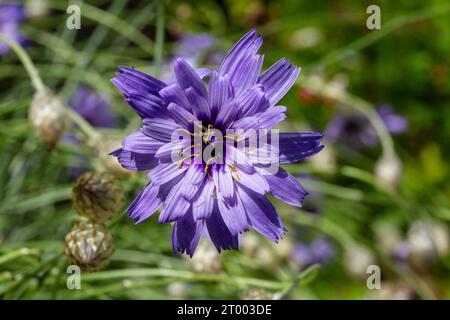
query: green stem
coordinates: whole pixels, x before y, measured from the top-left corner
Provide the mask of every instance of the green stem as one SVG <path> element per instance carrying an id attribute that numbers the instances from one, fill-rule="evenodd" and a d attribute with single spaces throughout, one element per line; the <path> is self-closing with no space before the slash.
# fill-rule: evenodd
<path id="1" fill-rule="evenodd" d="M 32 82 L 33 86 L 38 93 L 41 93 L 45 91 L 45 87 L 39 75 L 38 71 L 35 67 L 29 56 L 23 48 L 15 41 L 4 35 L 0 34 L 0 41 L 4 42 L 16 53 L 27 72 Z"/>
<path id="2" fill-rule="evenodd" d="M 115 270 L 103 271 L 95 273 L 83 275 L 82 280 L 87 282 L 101 280 L 134 278 L 139 277 L 165 277 L 191 281 L 200 281 L 213 282 L 217 281 L 227 283 L 234 284 L 241 287 L 249 287 L 253 286 L 275 290 L 281 290 L 286 288 L 287 284 L 282 282 L 278 282 L 261 279 L 241 277 L 232 277 L 227 274 L 196 274 L 188 271 L 165 269 L 157 268 L 159 269 L 137 269 Z"/>
<path id="3" fill-rule="evenodd" d="M 9 252 L 0 257 L 0 265 L 3 264 L 7 263 L 19 258 L 26 256 L 38 256 L 39 254 L 39 250 L 33 249 L 23 248 L 21 248 L 15 251 Z"/>
<path id="4" fill-rule="evenodd" d="M 314 217 L 307 213 L 302 214 L 298 214 L 298 211 L 292 214 L 296 223 L 314 228 L 328 235 L 333 238 L 345 249 L 355 245 L 355 240 L 343 229 L 339 226 L 332 222 L 322 217 Z"/>
<path id="5" fill-rule="evenodd" d="M 154 52 L 154 59 L 156 71 L 156 75 L 160 75 L 163 54 L 164 42 L 165 15 L 165 0 L 160 0 L 158 3 L 158 11 L 156 25 L 156 40 Z"/>

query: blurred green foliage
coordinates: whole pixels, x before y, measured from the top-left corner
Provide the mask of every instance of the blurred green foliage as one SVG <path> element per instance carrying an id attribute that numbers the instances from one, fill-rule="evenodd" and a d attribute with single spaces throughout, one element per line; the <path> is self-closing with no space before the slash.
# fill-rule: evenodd
<path id="1" fill-rule="evenodd" d="M 287 167 L 295 174 L 310 173 L 314 179 L 300 179 L 308 190 L 321 195 L 311 199 L 321 212 L 314 214 L 273 201 L 290 232 L 278 246 L 257 235 L 260 251 L 248 255 L 244 250 L 222 253 L 223 269 L 219 275 L 191 273 L 189 260 L 171 254 L 170 225 L 158 225 L 154 218 L 135 226 L 122 211 L 108 225 L 115 238 L 116 252 L 105 270 L 82 276 L 82 290 L 67 290 L 66 285 L 68 263 L 62 251 L 64 237 L 79 218 L 71 205 L 71 189 L 74 182 L 67 170 L 79 154 L 89 159 L 87 170 L 105 170 L 95 151 L 89 144 L 71 145 L 63 142 L 52 151 L 33 134 L 27 116 L 33 93 L 30 80 L 13 52 L 0 58 L 0 297 L 7 299 L 80 298 L 170 299 L 176 297 L 167 285 L 184 282 L 187 298 L 239 298 L 246 289 L 263 288 L 272 293 L 283 293 L 282 298 L 305 299 L 359 299 L 379 296 L 367 289 L 365 279 L 355 278 L 346 267 L 346 257 L 354 244 L 363 244 L 372 252 L 381 268 L 385 297 L 392 298 L 400 290 L 418 298 L 450 298 L 450 255 L 445 252 L 433 268 L 419 271 L 403 263 L 396 262 L 380 243 L 380 226 L 392 226 L 404 241 L 412 223 L 418 219 L 448 227 L 450 219 L 450 84 L 449 80 L 450 12 L 448 1 L 376 1 L 381 10 L 382 30 L 368 30 L 366 8 L 375 1 L 299 1 L 295 0 L 193 1 L 169 1 L 164 9 L 164 42 L 162 47 L 155 43 L 158 1 L 86 1 L 82 8 L 82 30 L 72 31 L 66 29 L 66 2 L 48 0 L 49 10 L 42 16 L 26 19 L 21 28 L 30 42 L 26 49 L 46 84 L 67 103 L 80 83 L 109 94 L 112 108 L 120 117 L 119 129 L 100 129 L 106 138 L 119 139 L 139 128 L 139 120 L 110 82 L 118 65 L 128 65 L 150 73 L 156 72 L 153 54 L 158 49 L 162 50 L 164 61 L 169 58 L 179 39 L 184 33 L 207 33 L 216 37 L 219 49 L 228 50 L 249 28 L 254 28 L 264 36 L 265 69 L 280 58 L 285 57 L 303 68 L 300 81 L 281 102 L 288 107 L 288 119 L 281 129 L 295 131 L 310 129 L 324 131 L 335 113 L 353 108 L 320 96 L 316 91 L 312 99 L 302 99 L 302 81 L 319 75 L 325 86 L 338 74 L 349 82 L 344 90 L 375 105 L 390 103 L 396 112 L 407 118 L 409 125 L 406 132 L 393 138 L 395 149 L 402 162 L 403 172 L 399 186 L 392 190 L 379 186 L 373 168 L 383 152 L 381 146 L 349 153 L 338 143 L 326 147 L 332 151 L 335 164 L 330 167 L 313 161 Z M 318 236 L 331 239 L 336 255 L 330 263 L 321 267 L 314 279 L 298 283 L 299 268 L 280 249 L 284 242 L 309 242 Z M 145 183 L 145 173 L 119 177 L 126 191 L 127 205 Z M 83 135 L 73 126 L 67 126 L 66 131 L 73 132 L 83 141 Z M 380 37 L 371 42 L 374 33 L 382 33 Z M 384 29 L 395 19 L 392 29 Z"/>

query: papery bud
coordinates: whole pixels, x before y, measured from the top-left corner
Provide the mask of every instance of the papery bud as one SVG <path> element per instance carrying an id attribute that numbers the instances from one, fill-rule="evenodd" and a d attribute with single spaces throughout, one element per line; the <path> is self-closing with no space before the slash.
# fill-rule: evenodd
<path id="1" fill-rule="evenodd" d="M 97 152 L 98 158 L 100 162 L 105 168 L 107 171 L 117 175 L 123 175 L 128 176 L 134 174 L 134 172 L 125 169 L 121 166 L 116 157 L 110 155 L 111 152 L 121 147 L 121 142 L 118 140 L 108 139 L 104 139 L 100 143 L 96 143 L 94 147 Z"/>
<path id="2" fill-rule="evenodd" d="M 63 132 L 65 121 L 64 105 L 60 100 L 49 91 L 45 91 L 43 92 L 38 92 L 34 94 L 29 113 L 29 120 L 37 135 L 52 148 L 57 144 Z"/>
<path id="3" fill-rule="evenodd" d="M 114 214 L 120 210 L 124 202 L 124 194 L 123 189 L 119 181 L 112 175 L 106 172 L 87 172 L 78 177 L 73 188 L 73 204 L 78 213 L 91 219 L 98 222 L 103 222 L 111 218 Z"/>
<path id="4" fill-rule="evenodd" d="M 114 244 L 112 235 L 103 224 L 90 221 L 84 221 L 75 225 L 65 238 L 65 242 L 64 253 L 72 263 L 78 266 L 83 270 L 88 272 L 99 270 L 107 265 L 110 257 L 114 251 Z"/>
<path id="5" fill-rule="evenodd" d="M 379 222 L 374 225 L 377 246 L 383 253 L 390 256 L 399 245 L 402 241 L 402 237 L 398 228 L 390 223 L 386 222 Z"/>
<path id="6" fill-rule="evenodd" d="M 318 153 L 313 157 L 308 158 L 307 160 L 311 165 L 319 170 L 330 171 L 334 171 L 336 167 L 336 159 L 335 152 L 331 145 L 327 145 L 326 147 L 321 150 L 322 151 Z"/>
<path id="7" fill-rule="evenodd" d="M 245 291 L 240 294 L 240 300 L 273 300 L 274 296 L 274 295 L 263 289 L 258 288 L 254 288 Z"/>
<path id="8" fill-rule="evenodd" d="M 275 252 L 268 247 L 264 246 L 262 246 L 256 251 L 255 258 L 255 259 L 259 261 L 262 265 L 267 266 L 265 267 L 275 268 L 279 266 L 279 263 L 278 258 Z"/>
<path id="9" fill-rule="evenodd" d="M 194 255 L 192 258 L 187 258 L 188 263 L 189 263 L 192 270 L 196 273 L 200 273 L 200 274 L 204 273 L 213 274 L 219 273 L 222 269 L 222 262 L 221 257 L 209 242 L 201 241 L 198 246 Z"/>
<path id="10" fill-rule="evenodd" d="M 436 244 L 434 240 L 429 226 L 421 221 L 415 221 L 411 226 L 408 233 L 409 261 L 414 268 L 421 270 L 425 270 L 430 268 L 437 262 L 438 256 L 438 252 Z"/>
<path id="11" fill-rule="evenodd" d="M 48 2 L 48 0 L 27 0 L 25 5 L 26 13 L 27 17 L 32 18 L 38 18 L 44 16 L 48 14 L 50 10 Z"/>
<path id="12" fill-rule="evenodd" d="M 398 185 L 402 172 L 402 166 L 401 162 L 399 158 L 395 156 L 384 156 L 376 163 L 375 170 L 375 175 L 380 185 L 384 186 L 390 189 L 394 189 Z"/>
<path id="13" fill-rule="evenodd" d="M 367 276 L 367 267 L 371 265 L 375 264 L 375 257 L 371 250 L 365 246 L 359 245 L 354 245 L 346 249 L 344 260 L 344 265 L 348 273 L 352 276 L 357 279 L 365 279 Z"/>
<path id="14" fill-rule="evenodd" d="M 287 236 L 279 242 L 276 247 L 276 251 L 280 257 L 287 259 L 290 257 L 294 249 L 295 245 L 294 243 L 289 236 Z"/>
<path id="15" fill-rule="evenodd" d="M 319 44 L 323 40 L 323 36 L 322 32 L 318 29 L 314 27 L 308 27 L 300 29 L 293 32 L 289 40 L 289 44 L 292 49 L 301 49 L 313 47 Z"/>

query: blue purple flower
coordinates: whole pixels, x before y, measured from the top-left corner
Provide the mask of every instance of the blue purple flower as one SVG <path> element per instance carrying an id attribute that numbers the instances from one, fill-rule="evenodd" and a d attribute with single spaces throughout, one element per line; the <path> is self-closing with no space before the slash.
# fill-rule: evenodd
<path id="1" fill-rule="evenodd" d="M 115 128 L 117 125 L 117 118 L 111 109 L 108 97 L 104 94 L 97 94 L 96 92 L 85 86 L 80 86 L 76 91 L 72 98 L 69 102 L 69 106 L 82 116 L 88 123 L 95 127 L 102 128 Z M 71 166 L 68 170 L 69 175 L 73 178 L 77 178 L 80 174 L 84 172 L 89 163 L 85 157 L 78 156 L 71 160 Z M 63 141 L 69 144 L 79 144 L 80 142 L 74 134 L 67 134 L 63 137 Z"/>
<path id="2" fill-rule="evenodd" d="M 213 64 L 220 63 L 220 61 L 211 61 L 208 59 L 208 55 L 213 53 L 212 50 L 216 45 L 216 38 L 210 35 L 203 33 L 187 33 L 179 39 L 174 51 L 174 57 L 182 58 L 191 65 L 196 66 L 204 62 L 208 64 Z"/>
<path id="3" fill-rule="evenodd" d="M 354 148 L 371 147 L 375 146 L 378 142 L 377 134 L 364 114 L 357 112 L 353 112 L 351 113 L 337 113 L 330 122 L 327 128 L 326 133 L 327 138 L 332 142 L 340 141 Z M 402 116 L 394 113 L 390 105 L 385 104 L 377 107 L 377 111 L 388 131 L 392 134 L 398 134 L 404 132 L 407 127 L 407 120 Z"/>
<path id="4" fill-rule="evenodd" d="M 69 105 L 94 127 L 105 128 L 112 128 L 116 127 L 117 123 L 116 117 L 112 111 L 110 105 L 108 96 L 104 94 L 99 94 L 84 86 L 80 86 L 75 93 L 72 99 L 70 100 Z"/>
<path id="5" fill-rule="evenodd" d="M 2 4 L 0 2 L 0 33 L 8 37 L 22 45 L 26 44 L 26 39 L 22 35 L 20 31 L 20 27 L 21 23 L 25 18 L 25 11 L 22 5 L 10 3 L 11 4 L 6 3 Z M 0 55 L 4 55 L 8 53 L 10 49 L 8 45 L 0 41 Z"/>
<path id="6" fill-rule="evenodd" d="M 291 255 L 291 260 L 295 263 L 303 270 L 314 264 L 318 264 L 323 265 L 327 264 L 335 255 L 334 251 L 329 241 L 325 239 L 321 238 L 317 238 L 309 245 L 301 243 L 296 245 Z"/>
<path id="7" fill-rule="evenodd" d="M 174 65 L 175 83 L 167 84 L 149 75 L 128 67 L 120 66 L 116 76 L 112 81 L 124 95 L 125 99 L 141 118 L 143 123 L 140 130 L 124 139 L 121 148 L 113 152 L 123 167 L 129 170 L 150 170 L 148 177 L 150 182 L 136 197 L 127 210 L 129 217 L 138 223 L 150 217 L 160 208 L 159 223 L 173 222 L 172 242 L 174 252 L 185 252 L 192 256 L 203 233 L 207 234 L 218 251 L 238 248 L 238 236 L 251 227 L 276 243 L 286 231 L 274 207 L 265 195 L 269 193 L 280 200 L 295 206 L 301 206 L 307 192 L 291 174 L 276 165 L 274 173 L 272 164 L 286 164 L 300 161 L 319 152 L 324 147 L 319 143 L 323 135 L 319 133 L 279 133 L 277 143 L 272 139 L 251 149 L 245 148 L 256 132 L 271 130 L 285 118 L 286 107 L 278 105 L 279 100 L 287 93 L 299 75 L 300 70 L 285 59 L 280 60 L 260 75 L 264 56 L 257 54 L 263 39 L 253 30 L 244 36 L 227 55 L 217 71 L 199 71 L 192 68 L 184 59 L 178 58 Z M 212 145 L 215 149 L 207 159 L 202 156 Z M 226 139 L 226 144 L 217 138 L 221 133 Z M 222 148 L 224 153 L 214 152 Z M 229 130 L 236 133 L 230 137 Z M 174 161 L 174 154 L 180 157 Z"/>

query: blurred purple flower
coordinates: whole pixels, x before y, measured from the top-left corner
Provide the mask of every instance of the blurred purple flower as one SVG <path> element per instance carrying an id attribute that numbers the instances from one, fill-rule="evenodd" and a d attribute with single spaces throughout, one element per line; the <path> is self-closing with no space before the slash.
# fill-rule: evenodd
<path id="1" fill-rule="evenodd" d="M 357 149 L 365 147 L 374 147 L 378 142 L 378 138 L 375 131 L 366 117 L 366 116 L 358 112 L 354 112 L 352 113 L 337 113 L 328 125 L 325 136 L 329 141 L 333 142 L 340 141 L 347 145 Z M 377 107 L 377 111 L 390 134 L 398 134 L 404 132 L 407 127 L 407 121 L 405 117 L 393 113 L 392 107 L 386 104 Z"/>
<path id="2" fill-rule="evenodd" d="M 174 51 L 174 56 L 176 57 L 185 59 L 190 65 L 196 66 L 205 64 L 214 66 L 220 64 L 226 53 L 217 49 L 217 39 L 210 35 L 203 33 L 189 33 L 184 35 L 180 38 Z"/>
<path id="3" fill-rule="evenodd" d="M 8 3 L 0 3 L 0 34 L 4 35 L 19 43 L 21 45 L 26 45 L 26 39 L 22 35 L 20 31 L 20 26 L 21 22 L 25 19 L 25 11 L 23 6 L 18 4 Z M 10 50 L 9 46 L 3 42 L 0 42 L 0 55 L 6 55 Z"/>
<path id="4" fill-rule="evenodd" d="M 209 80 L 207 86 L 198 71 L 192 68 L 184 59 L 178 58 L 174 65 L 176 82 L 169 85 L 149 75 L 128 67 L 119 67 L 117 75 L 112 81 L 124 95 L 127 102 L 144 121 L 141 130 L 125 138 L 122 147 L 112 153 L 125 169 L 138 171 L 151 170 L 148 176 L 151 182 L 139 193 L 127 210 L 130 217 L 140 222 L 152 216 L 162 206 L 158 221 L 162 223 L 174 222 L 172 241 L 174 251 L 193 255 L 203 231 L 207 229 L 209 237 L 218 251 L 238 248 L 238 236 L 251 227 L 276 243 L 286 230 L 274 207 L 265 195 L 269 193 L 280 200 L 300 207 L 307 192 L 293 176 L 281 168 L 274 174 L 268 172 L 260 159 L 247 159 L 242 144 L 227 144 L 219 157 L 213 156 L 206 161 L 202 156 L 204 148 L 224 141 L 210 140 L 211 130 L 219 130 L 223 136 L 228 129 L 246 130 L 270 130 L 285 118 L 286 107 L 278 106 L 278 102 L 289 90 L 299 75 L 300 70 L 285 59 L 281 59 L 260 75 L 263 58 L 258 52 L 263 38 L 251 30 L 236 44 L 226 57 L 217 71 L 209 70 Z M 279 156 L 268 160 L 278 164 L 298 162 L 319 152 L 323 147 L 320 133 L 295 133 L 279 133 Z M 201 136 L 200 147 L 193 145 L 194 139 L 172 140 L 173 134 L 181 130 L 192 137 Z M 170 156 L 174 153 L 184 156 L 177 162 Z M 198 153 L 186 155 L 184 149 L 190 153 L 194 148 L 201 148 Z M 194 124 L 200 120 L 200 133 Z M 266 152 L 257 147 L 252 152 Z M 237 156 L 245 161 L 236 161 L 233 155 Z"/>
<path id="5" fill-rule="evenodd" d="M 409 255 L 409 248 L 408 241 L 405 240 L 397 244 L 394 248 L 392 254 L 393 258 L 397 261 L 402 263 L 406 263 L 408 259 Z"/>
<path id="6" fill-rule="evenodd" d="M 92 90 L 85 86 L 80 86 L 75 93 L 73 97 L 69 102 L 69 106 L 77 112 L 88 122 L 94 127 L 103 128 L 114 128 L 117 124 L 117 118 L 110 108 L 108 96 L 101 94 L 97 94 Z M 81 174 L 86 171 L 86 169 L 89 165 L 89 161 L 85 158 L 81 156 L 77 156 L 71 159 L 71 163 L 68 172 L 69 176 L 75 179 Z M 80 142 L 74 134 L 70 133 L 64 135 L 63 140 L 66 144 L 78 145 Z"/>
<path id="7" fill-rule="evenodd" d="M 170 59 L 165 61 L 162 66 L 162 72 L 161 79 L 166 82 L 171 83 L 175 81 L 172 71 L 176 58 L 183 58 L 189 65 L 196 67 L 200 65 L 204 65 L 215 66 L 219 65 L 225 56 L 225 52 L 221 50 L 216 49 L 217 39 L 210 35 L 203 33 L 187 33 L 180 37 L 180 38 L 176 44 L 173 53 L 174 59 Z"/>
<path id="8" fill-rule="evenodd" d="M 117 124 L 117 119 L 110 107 L 109 100 L 107 96 L 103 94 L 98 94 L 87 87 L 83 86 L 80 86 L 75 93 L 69 104 L 77 112 L 88 122 L 94 127 L 105 128 L 114 128 Z"/>
<path id="9" fill-rule="evenodd" d="M 324 265 L 331 261 L 335 254 L 330 242 L 328 240 L 321 238 L 316 238 L 312 243 L 308 245 L 304 244 L 298 244 L 295 246 L 291 256 L 292 261 L 298 265 L 301 270 L 305 269 L 314 264 Z"/>

